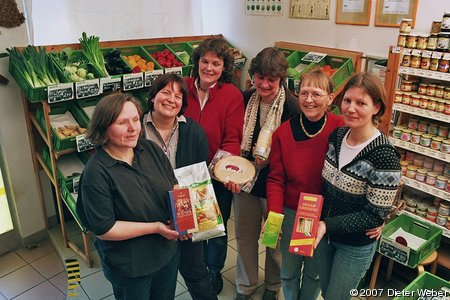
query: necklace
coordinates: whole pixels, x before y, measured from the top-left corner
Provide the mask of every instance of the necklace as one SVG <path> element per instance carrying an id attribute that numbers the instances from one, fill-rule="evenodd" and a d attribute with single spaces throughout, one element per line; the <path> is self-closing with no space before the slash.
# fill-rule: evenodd
<path id="1" fill-rule="evenodd" d="M 313 138 L 322 132 L 325 126 L 327 120 L 327 116 L 325 113 L 325 118 L 323 123 L 321 127 L 316 133 L 312 134 L 308 133 L 304 125 L 302 120 L 303 114 L 300 114 L 300 124 L 303 131 L 307 137 L 312 138 Z"/>
<path id="2" fill-rule="evenodd" d="M 205 93 L 208 91 L 208 87 L 207 89 L 203 89 L 200 85 L 198 85 L 198 89 L 204 93 Z"/>

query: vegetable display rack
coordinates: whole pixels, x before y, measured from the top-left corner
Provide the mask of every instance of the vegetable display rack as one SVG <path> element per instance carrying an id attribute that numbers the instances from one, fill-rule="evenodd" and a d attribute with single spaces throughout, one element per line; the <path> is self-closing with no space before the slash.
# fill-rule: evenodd
<path id="1" fill-rule="evenodd" d="M 101 50 L 104 56 L 111 53 L 112 49 L 124 49 L 125 53 L 135 55 L 139 53 L 154 64 L 154 70 L 127 74 L 117 74 L 105 77 L 100 68 L 94 69 L 92 73 L 94 78 L 78 82 L 68 82 L 67 77 L 61 77 L 63 71 L 72 71 L 58 65 L 60 83 L 55 85 L 32 87 L 18 64 L 12 63 L 12 55 L 10 62 L 9 69 L 22 91 L 22 97 L 34 169 L 38 183 L 39 197 L 45 214 L 44 188 L 39 173 L 42 169 L 54 188 L 57 212 L 59 218 L 62 236 L 65 246 L 72 249 L 86 262 L 89 267 L 93 267 L 93 261 L 90 254 L 90 233 L 81 223 L 76 213 L 76 196 L 74 192 L 80 174 L 72 174 L 75 176 L 64 177 L 58 166 L 58 161 L 62 156 L 90 150 L 86 142 L 81 135 L 66 137 L 60 136 L 51 123 L 51 115 L 69 112 L 81 128 L 87 127 L 89 120 L 85 109 L 90 106 L 95 106 L 102 94 L 119 90 L 128 90 L 145 105 L 146 101 L 147 88 L 156 76 L 165 72 L 167 68 L 162 67 L 151 55 L 145 55 L 145 49 L 158 48 L 176 52 L 173 57 L 188 64 L 192 63 L 189 57 L 193 50 L 191 43 L 197 44 L 206 39 L 216 37 L 223 37 L 219 35 L 206 35 L 202 36 L 168 37 L 163 38 L 100 42 Z M 68 60 L 73 55 L 78 56 L 81 48 L 80 44 L 44 46 L 47 54 L 62 55 L 58 59 Z M 81 232 L 83 242 L 77 243 L 70 239 L 66 226 L 66 217 L 73 217 Z M 180 75 L 188 76 L 192 66 L 179 63 L 183 65 L 172 71 L 180 70 Z M 83 157 L 83 163 L 87 160 L 84 153 L 79 153 L 75 156 Z M 122 65 L 125 70 L 129 63 L 124 61 Z M 88 75 L 81 71 L 79 75 Z M 150 45 L 159 45 L 154 48 Z M 96 55 L 92 54 L 91 59 Z"/>

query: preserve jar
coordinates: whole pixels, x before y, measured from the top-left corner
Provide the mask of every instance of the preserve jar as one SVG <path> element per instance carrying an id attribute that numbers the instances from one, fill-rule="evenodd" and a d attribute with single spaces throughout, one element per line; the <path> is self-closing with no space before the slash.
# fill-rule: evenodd
<path id="1" fill-rule="evenodd" d="M 433 172 L 427 172 L 426 183 L 430 185 L 434 186 L 436 181 L 437 175 L 437 173 Z"/>
<path id="2" fill-rule="evenodd" d="M 424 34 L 420 34 L 422 35 L 419 35 L 417 41 L 417 46 L 416 44 L 417 49 L 425 50 L 427 48 L 428 40 L 428 35 Z"/>
<path id="3" fill-rule="evenodd" d="M 425 216 L 426 220 L 427 220 L 431 222 L 436 222 L 436 220 L 437 216 L 433 216 L 426 214 L 426 218 Z"/>
<path id="4" fill-rule="evenodd" d="M 402 127 L 400 126 L 395 126 L 393 129 L 392 135 L 395 139 L 396 138 L 400 139 L 401 137 L 402 131 Z"/>
<path id="5" fill-rule="evenodd" d="M 401 85 L 401 91 L 407 92 L 411 92 L 412 88 L 412 81 L 408 80 L 402 80 Z"/>
<path id="6" fill-rule="evenodd" d="M 397 41 L 397 46 L 401 47 L 405 47 L 406 46 L 406 42 L 408 34 L 401 34 L 403 33 L 399 34 Z"/>
<path id="7" fill-rule="evenodd" d="M 417 205 L 417 209 L 418 211 L 427 212 L 427 210 L 429 206 L 427 203 L 423 202 L 418 202 Z"/>
<path id="8" fill-rule="evenodd" d="M 450 214 L 450 205 L 444 201 L 442 201 L 439 206 L 438 213 L 439 214 L 447 216 Z"/>
<path id="9" fill-rule="evenodd" d="M 443 16 L 443 18 L 441 24 L 441 32 L 449 32 L 450 30 L 450 12 L 445 12 Z"/>
<path id="10" fill-rule="evenodd" d="M 415 94 L 411 95 L 411 98 L 410 105 L 414 107 L 419 107 L 420 105 L 421 100 L 421 96 L 418 94 Z"/>
<path id="11" fill-rule="evenodd" d="M 407 151 L 405 156 L 405 160 L 411 163 L 413 162 L 415 155 L 415 153 L 410 151 Z"/>
<path id="12" fill-rule="evenodd" d="M 406 176 L 406 171 L 409 164 L 409 162 L 407 161 L 401 160 L 403 161 L 400 161 L 401 170 L 402 176 Z"/>
<path id="13" fill-rule="evenodd" d="M 416 177 L 416 173 L 418 169 L 416 166 L 410 165 L 407 167 L 406 176 L 407 177 L 413 179 Z"/>
<path id="14" fill-rule="evenodd" d="M 418 169 L 416 173 L 416 175 L 415 179 L 420 182 L 424 182 L 426 177 L 427 171 L 426 169 Z"/>
<path id="15" fill-rule="evenodd" d="M 445 86 L 441 85 L 437 85 L 435 91 L 435 97 L 442 98 L 443 98 L 444 92 L 444 90 Z"/>
<path id="16" fill-rule="evenodd" d="M 416 210 L 416 214 L 421 217 L 426 218 L 427 215 L 426 211 L 420 211 Z"/>
<path id="17" fill-rule="evenodd" d="M 438 208 L 434 206 L 429 206 L 427 210 L 427 212 L 428 214 L 437 216 L 438 214 Z"/>
<path id="18" fill-rule="evenodd" d="M 436 107 L 435 111 L 439 113 L 443 113 L 445 110 L 445 102 L 446 100 L 440 98 L 436 98 Z"/>
<path id="19" fill-rule="evenodd" d="M 422 133 L 418 131 L 413 131 L 411 134 L 410 142 L 414 144 L 419 144 L 420 142 L 420 140 Z"/>
<path id="20" fill-rule="evenodd" d="M 430 70 L 434 71 L 438 71 L 439 64 L 439 60 L 441 59 L 434 57 L 432 57 L 430 61 Z"/>
<path id="21" fill-rule="evenodd" d="M 432 33 L 430 34 L 437 33 L 441 32 L 441 27 L 442 21 L 440 20 L 435 20 L 433 21 L 432 22 L 430 33 Z"/>
<path id="22" fill-rule="evenodd" d="M 423 132 L 427 132 L 428 128 L 428 121 L 424 120 L 419 120 L 418 128 L 417 126 L 418 131 Z"/>
<path id="23" fill-rule="evenodd" d="M 446 139 L 442 141 L 441 149 L 441 153 L 442 152 L 446 154 L 450 154 L 450 139 Z"/>
<path id="24" fill-rule="evenodd" d="M 449 47 L 450 38 L 450 34 L 449 33 L 441 32 L 438 36 L 437 45 L 436 49 L 443 51 L 447 51 L 447 50 Z M 417 41 L 417 36 L 416 38 L 416 43 Z M 409 39 L 410 36 L 408 36 L 408 39 Z M 408 40 L 407 41 L 408 44 Z"/>
<path id="25" fill-rule="evenodd" d="M 429 122 L 431 123 L 428 124 L 427 133 L 428 133 L 432 135 L 437 135 L 438 131 L 438 126 L 440 126 L 436 123 Z"/>
<path id="26" fill-rule="evenodd" d="M 415 68 L 419 68 L 421 65 L 421 56 L 419 55 L 412 55 L 411 60 L 410 67 Z"/>
<path id="27" fill-rule="evenodd" d="M 450 115 L 450 100 L 445 100 L 444 107 L 445 105 L 445 108 L 444 112 L 446 115 Z"/>
<path id="28" fill-rule="evenodd" d="M 422 134 L 420 141 L 420 145 L 425 147 L 429 147 L 431 143 L 431 141 L 432 135 L 425 133 L 426 134 Z"/>
<path id="29" fill-rule="evenodd" d="M 419 119 L 416 117 L 410 117 L 408 121 L 408 126 L 406 126 L 410 129 L 415 130 L 418 128 Z"/>
<path id="30" fill-rule="evenodd" d="M 437 151 L 440 151 L 441 146 L 443 139 L 442 137 L 434 136 L 431 141 L 430 148 Z"/>
<path id="31" fill-rule="evenodd" d="M 444 138 L 448 137 L 449 131 L 449 126 L 439 125 L 438 128 L 438 136 L 444 137 Z"/>
<path id="32" fill-rule="evenodd" d="M 435 172 L 439 174 L 443 173 L 444 169 L 444 164 L 445 166 L 444 162 L 443 162 L 439 160 L 435 160 L 434 163 L 433 168 L 433 172 Z"/>
<path id="33" fill-rule="evenodd" d="M 447 59 L 442 59 L 439 61 L 438 70 L 439 72 L 443 72 L 445 73 L 449 71 L 450 61 Z"/>
<path id="34" fill-rule="evenodd" d="M 424 163 L 423 168 L 428 170 L 432 170 L 434 163 L 434 159 L 430 158 L 431 157 L 427 157 L 424 159 Z"/>
<path id="35" fill-rule="evenodd" d="M 402 102 L 403 92 L 401 91 L 397 91 L 399 90 L 395 91 L 395 95 L 394 102 L 396 103 L 400 103 Z"/>
<path id="36" fill-rule="evenodd" d="M 411 61 L 411 55 L 409 54 L 404 54 L 402 58 L 402 66 L 406 67 L 410 67 Z"/>
<path id="37" fill-rule="evenodd" d="M 412 49 L 416 48 L 417 41 L 417 37 L 418 38 L 416 34 L 409 34 L 406 41 L 406 47 L 408 48 L 412 48 Z M 439 34 L 438 39 L 438 46 L 439 44 L 439 39 L 441 35 L 442 34 Z"/>
<path id="38" fill-rule="evenodd" d="M 427 49 L 430 50 L 434 51 L 436 48 L 437 47 L 438 35 L 439 34 L 435 33 L 430 35 L 428 39 Z"/>
<path id="39" fill-rule="evenodd" d="M 411 100 L 412 93 L 408 92 L 404 92 L 402 98 L 402 104 L 409 105 Z"/>
<path id="40" fill-rule="evenodd" d="M 450 100 L 450 87 L 445 87 L 444 90 L 443 98 L 447 100 Z"/>
<path id="41" fill-rule="evenodd" d="M 447 181 L 447 177 L 440 175 L 439 176 L 438 175 L 436 179 L 435 186 L 436 188 L 444 190 L 446 187 Z"/>
<path id="42" fill-rule="evenodd" d="M 417 166 L 419 168 L 423 168 L 424 162 L 424 156 L 422 155 L 415 155 L 413 162 L 413 165 Z"/>
<path id="43" fill-rule="evenodd" d="M 430 69 L 431 59 L 432 58 L 428 57 L 423 56 L 421 59 L 420 65 L 421 69 L 427 70 Z"/>
<path id="44" fill-rule="evenodd" d="M 412 19 L 403 18 L 400 23 L 399 32 L 405 34 L 409 34 L 411 32 L 412 26 Z"/>
<path id="45" fill-rule="evenodd" d="M 432 97 L 430 97 L 428 102 L 427 109 L 431 111 L 434 111 L 436 108 L 436 102 L 434 98 Z"/>
<path id="46" fill-rule="evenodd" d="M 445 228 L 447 221 L 447 216 L 440 215 L 438 214 L 436 218 L 436 224 L 442 226 L 444 226 Z"/>
<path id="47" fill-rule="evenodd" d="M 436 84 L 428 84 L 427 89 L 426 95 L 429 96 L 434 96 L 435 94 L 436 88 Z"/>
<path id="48" fill-rule="evenodd" d="M 427 88 L 427 84 L 425 83 L 420 83 L 418 89 L 418 93 L 422 95 L 426 94 Z"/>
<path id="49" fill-rule="evenodd" d="M 400 139 L 403 141 L 408 142 L 410 141 L 411 137 L 412 130 L 407 128 L 405 129 L 403 129 L 401 135 Z"/>

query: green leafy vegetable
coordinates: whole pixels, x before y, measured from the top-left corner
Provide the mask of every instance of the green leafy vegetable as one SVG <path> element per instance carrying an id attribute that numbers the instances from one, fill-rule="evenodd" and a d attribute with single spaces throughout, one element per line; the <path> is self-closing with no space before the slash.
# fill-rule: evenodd
<path id="1" fill-rule="evenodd" d="M 104 60 L 99 41 L 99 37 L 95 36 L 89 36 L 89 38 L 85 32 L 82 33 L 82 38 L 79 39 L 83 51 L 90 64 L 104 77 L 110 76 L 107 71 Z"/>

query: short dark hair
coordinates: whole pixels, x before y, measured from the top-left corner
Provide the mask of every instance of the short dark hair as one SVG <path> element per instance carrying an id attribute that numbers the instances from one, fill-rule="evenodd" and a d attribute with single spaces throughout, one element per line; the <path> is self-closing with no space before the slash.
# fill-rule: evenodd
<path id="1" fill-rule="evenodd" d="M 208 52 L 212 52 L 216 54 L 219 58 L 223 60 L 224 64 L 224 69 L 218 81 L 230 83 L 232 81 L 234 68 L 234 62 L 235 58 L 233 54 L 231 53 L 230 48 L 226 40 L 222 38 L 211 38 L 203 41 L 193 52 L 192 56 L 193 66 L 192 75 L 195 79 L 199 77 L 199 64 L 200 58 Z"/>
<path id="2" fill-rule="evenodd" d="M 168 74 L 161 75 L 156 78 L 151 85 L 149 89 L 148 103 L 150 111 L 154 111 L 154 102 L 152 101 L 156 96 L 159 91 L 163 89 L 166 85 L 171 84 L 178 84 L 180 89 L 182 93 L 182 105 L 178 116 L 181 116 L 185 111 L 187 107 L 188 90 L 185 82 L 183 78 L 178 75 L 174 73 L 166 73 Z"/>
<path id="3" fill-rule="evenodd" d="M 280 78 L 280 86 L 284 84 L 286 79 L 288 75 L 287 70 L 289 66 L 285 56 L 282 52 L 277 49 L 273 47 L 267 47 L 260 51 L 251 61 L 249 72 L 252 77 L 256 73 L 262 76 L 276 77 Z"/>
<path id="4" fill-rule="evenodd" d="M 363 89 L 366 94 L 369 95 L 372 100 L 374 105 L 381 105 L 379 110 L 374 116 L 373 114 L 372 120 L 375 125 L 378 125 L 381 117 L 384 115 L 386 108 L 386 92 L 383 84 L 380 78 L 373 74 L 362 72 L 363 73 L 358 73 L 352 76 L 346 84 L 342 92 L 341 91 L 340 103 L 346 92 L 348 90 L 351 88 L 359 88 Z"/>
<path id="5" fill-rule="evenodd" d="M 98 103 L 95 108 L 86 133 L 86 138 L 90 140 L 90 142 L 96 145 L 104 145 L 108 142 L 107 131 L 110 125 L 113 124 L 121 112 L 125 103 L 129 102 L 133 103 L 136 107 L 140 116 L 142 115 L 142 108 L 139 102 L 132 95 L 118 92 L 120 93 L 116 93 L 110 94 L 102 98 Z"/>

